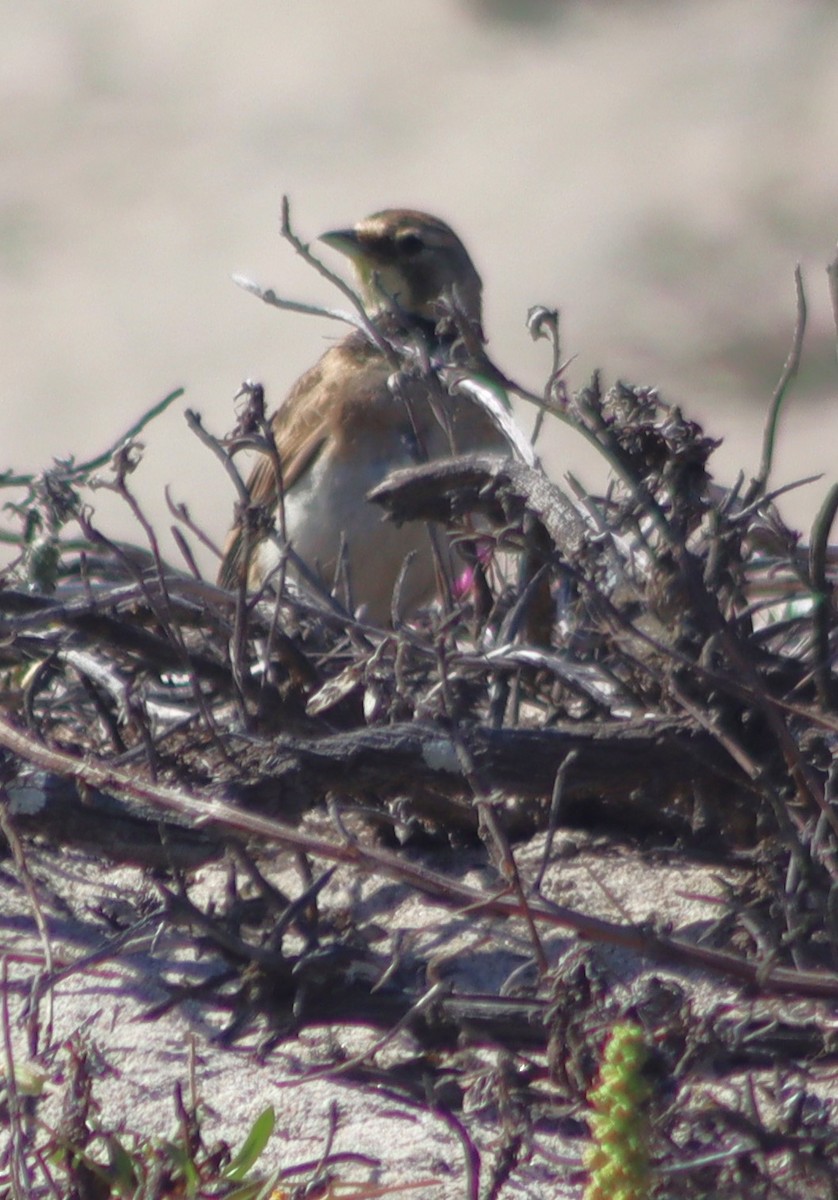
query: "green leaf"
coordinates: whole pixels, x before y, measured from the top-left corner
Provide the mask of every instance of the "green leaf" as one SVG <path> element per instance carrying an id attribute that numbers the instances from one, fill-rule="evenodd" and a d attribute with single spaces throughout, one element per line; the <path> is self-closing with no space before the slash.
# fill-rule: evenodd
<path id="1" fill-rule="evenodd" d="M 256 1118 L 245 1141 L 230 1163 L 223 1171 L 224 1178 L 238 1182 L 245 1177 L 264 1150 L 275 1126 L 275 1112 L 272 1106 L 268 1106 Z"/>

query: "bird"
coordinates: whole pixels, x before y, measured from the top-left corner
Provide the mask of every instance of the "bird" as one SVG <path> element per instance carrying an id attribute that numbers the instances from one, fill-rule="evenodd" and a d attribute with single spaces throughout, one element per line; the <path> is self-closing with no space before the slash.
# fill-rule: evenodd
<path id="1" fill-rule="evenodd" d="M 367 493 L 396 468 L 470 452 L 509 453 L 507 441 L 484 409 L 468 398 L 455 398 L 416 372 L 395 390 L 389 385 L 395 369 L 386 344 L 405 345 L 418 338 L 433 361 L 461 362 L 483 354 L 482 281 L 460 237 L 442 219 L 417 210 L 393 208 L 376 212 L 351 227 L 324 233 L 319 240 L 350 259 L 365 311 L 381 338 L 353 328 L 300 377 L 270 420 L 281 469 L 281 486 L 271 457 L 261 453 L 246 484 L 253 506 L 276 513 L 282 500 L 282 529 L 294 552 L 329 588 L 341 563 L 353 608 L 371 622 L 385 626 L 392 620 L 394 587 L 399 579 L 399 616 L 409 615 L 432 598 L 439 585 L 439 555 L 434 554 L 428 528 L 418 521 L 398 527 L 383 519 L 379 508 L 366 499 Z M 281 555 L 276 537 L 251 533 L 246 540 L 239 520 L 228 533 L 218 577 L 219 585 L 230 589 L 246 578 L 248 588 L 257 589 L 276 571 Z M 457 556 L 446 541 L 442 559 L 451 565 Z"/>

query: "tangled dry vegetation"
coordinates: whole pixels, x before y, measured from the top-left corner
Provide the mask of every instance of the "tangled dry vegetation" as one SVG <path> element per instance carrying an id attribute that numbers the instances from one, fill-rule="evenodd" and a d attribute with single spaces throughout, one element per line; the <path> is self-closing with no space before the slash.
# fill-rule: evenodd
<path id="1" fill-rule="evenodd" d="M 838 494 L 832 487 L 806 547 L 785 527 L 771 501 L 769 476 L 775 419 L 796 362 L 793 354 L 773 400 L 759 477 L 722 489 L 707 471 L 715 442 L 652 390 L 598 381 L 571 395 L 563 383 L 555 313 L 535 311 L 531 329 L 552 342 L 553 367 L 538 403 L 545 419 L 570 423 L 607 457 L 614 481 L 603 498 L 551 482 L 525 447 L 507 460 L 469 456 L 396 474 L 372 496 L 391 520 L 441 522 L 471 553 L 475 584 L 468 604 L 448 597 L 416 619 L 377 629 L 348 612 L 343 592 L 286 584 L 255 596 L 224 592 L 200 577 L 187 545 L 199 532 L 183 509 L 173 510 L 188 569 L 167 565 L 131 490 L 132 442 L 112 453 L 112 484 L 135 511 L 149 546 L 142 551 L 109 541 L 81 496 L 101 464 L 62 464 L 24 483 L 22 552 L 0 589 L 3 681 L 3 835 L 21 880 L 31 840 L 154 868 L 160 900 L 157 920 L 189 927 L 219 968 L 210 984 L 171 995 L 229 1014 L 223 1039 L 258 1027 L 263 1056 L 310 1025 L 363 1026 L 402 1049 L 384 1069 L 372 1054 L 332 1065 L 360 1090 L 385 1085 L 408 1103 L 434 1107 L 456 1125 L 468 1164 L 466 1194 L 499 1195 L 550 1128 L 562 1127 L 583 1142 L 586 1097 L 606 1030 L 628 1015 L 646 1030 L 653 1076 L 650 1147 L 661 1196 L 838 1196 L 836 1101 L 811 1081 L 835 1068 L 834 1002 L 838 999 L 838 814 L 834 794 L 836 616 L 828 540 Z M 430 959 L 329 901 L 339 872 L 386 879 L 458 911 L 467 910 L 489 945 L 513 925 L 528 938 L 529 961 L 480 995 L 439 982 Z M 561 844 L 598 853 L 706 865 L 723 881 L 712 917 L 686 931 L 560 905 L 551 897 Z M 478 401 L 515 385 L 433 363 L 413 346 L 391 345 L 403 373 L 424 372 L 429 389 L 466 387 Z M 593 946 L 613 946 L 653 967 L 642 989 L 618 998 L 588 959 Z M 232 440 L 213 439 L 193 413 L 190 424 L 233 472 L 230 450 L 243 440 L 271 452 L 258 388 Z M 495 1116 L 498 1143 L 482 1177 L 465 1110 L 476 1087 Z M 672 970 L 734 988 L 742 1003 L 699 1010 L 684 985 L 653 973 Z M 196 868 L 226 856 L 230 886 L 208 906 L 192 893 Z M 486 866 L 475 885 L 450 868 L 451 845 L 483 853 Z M 293 851 L 296 885 L 281 890 L 269 874 L 277 849 Z M 545 941 L 555 930 L 578 936 L 558 962 Z M 708 1101 L 708 1081 L 738 1080 L 726 1103 Z M 581 1179 L 572 1161 L 553 1165 L 557 1179 Z"/>

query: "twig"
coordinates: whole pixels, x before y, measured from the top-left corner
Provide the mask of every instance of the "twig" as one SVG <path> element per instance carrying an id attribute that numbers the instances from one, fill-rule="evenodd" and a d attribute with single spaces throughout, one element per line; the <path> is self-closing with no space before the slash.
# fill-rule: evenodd
<path id="1" fill-rule="evenodd" d="M 806 324 L 807 308 L 800 265 L 795 266 L 794 275 L 797 305 L 797 314 L 791 349 L 785 363 L 769 407 L 764 434 L 762 454 L 758 474 L 747 491 L 744 500 L 746 506 L 765 490 L 772 465 L 777 429 L 781 408 L 789 386 L 798 372 Z"/>
<path id="2" fill-rule="evenodd" d="M 11 1018 L 9 1007 L 8 957 L 4 954 L 0 959 L 0 992 L 2 996 L 2 1006 L 0 1010 L 0 1021 L 2 1025 L 3 1047 L 3 1072 L 6 1083 L 6 1093 L 7 1117 L 11 1144 L 9 1148 L 10 1178 L 12 1200 L 26 1200 L 34 1194 L 33 1182 L 28 1166 L 26 1152 L 26 1138 L 23 1126 L 23 1108 L 17 1084 L 13 1046 L 11 1036 Z"/>
<path id="3" fill-rule="evenodd" d="M 271 306 L 287 311 L 339 321 L 366 332 L 365 323 L 344 310 L 333 309 L 320 305 L 290 300 L 281 297 L 271 288 L 264 287 L 246 276 L 235 274 L 230 277 L 236 285 Z"/>
<path id="4" fill-rule="evenodd" d="M 51 749 L 15 727 L 7 717 L 0 712 L 0 746 L 43 769 L 78 780 L 100 790 L 116 792 L 166 812 L 190 819 L 197 828 L 208 827 L 231 833 L 242 833 L 335 862 L 345 862 L 366 873 L 381 872 L 445 903 L 489 916 L 531 919 L 546 926 L 571 929 L 585 939 L 627 948 L 664 962 L 683 963 L 708 970 L 763 992 L 838 999 L 838 974 L 819 970 L 799 970 L 749 963 L 736 955 L 594 917 L 547 901 L 529 902 L 525 915 L 516 897 L 490 895 L 386 850 L 320 838 L 295 827 L 241 809 L 212 795 L 198 795 L 179 789 L 145 783 L 133 773 L 127 774 L 109 766 Z"/>
<path id="5" fill-rule="evenodd" d="M 359 1067 L 372 1060 L 375 1056 L 392 1043 L 397 1036 L 450 992 L 450 984 L 444 981 L 439 981 L 434 984 L 416 1000 L 398 1021 L 370 1046 L 337 1065 L 331 1065 L 306 1071 L 305 1082 L 326 1078 L 331 1079 L 350 1074 Z"/>
<path id="6" fill-rule="evenodd" d="M 819 698 L 824 708 L 831 709 L 834 703 L 834 685 L 830 649 L 830 635 L 834 613 L 831 596 L 833 591 L 828 582 L 826 568 L 829 534 L 838 511 L 838 485 L 832 485 L 818 514 L 812 529 L 809 561 L 810 577 L 814 603 L 812 613 L 813 637 L 814 675 Z"/>
<path id="7" fill-rule="evenodd" d="M 288 195 L 283 195 L 281 211 L 281 235 L 304 261 L 340 291 L 352 304 L 358 314 L 358 321 L 350 320 L 350 323 L 363 330 L 369 339 L 389 361 L 398 367 L 399 361 L 393 348 L 385 338 L 367 312 L 363 301 L 354 289 L 340 276 L 327 267 L 292 230 L 290 220 L 290 203 Z"/>
<path id="8" fill-rule="evenodd" d="M 78 480 L 107 465 L 124 446 L 135 439 L 147 425 L 184 394 L 184 388 L 177 388 L 150 408 L 122 435 L 107 449 L 92 459 L 80 464 L 70 462 L 60 464 L 67 478 Z M 23 486 L 33 483 L 38 475 L 0 475 L 0 486 Z"/>
<path id="9" fill-rule="evenodd" d="M 218 559 L 221 555 L 221 550 L 203 529 L 195 523 L 185 503 L 175 503 L 171 493 L 171 487 L 167 484 L 164 490 L 167 506 L 175 519 L 185 525 L 190 532 Z"/>
<path id="10" fill-rule="evenodd" d="M 559 311 L 542 305 L 537 305 L 530 308 L 527 315 L 527 328 L 534 341 L 545 339 L 551 344 L 552 364 L 543 392 L 544 406 L 539 408 L 531 437 L 531 443 L 534 448 L 541 431 L 544 419 L 548 410 L 546 406 L 555 402 L 555 388 L 561 374 L 567 364 L 561 362 L 559 319 Z"/>
<path id="11" fill-rule="evenodd" d="M 190 429 L 220 462 L 231 481 L 237 493 L 240 504 L 244 507 L 248 505 L 250 497 L 245 483 L 240 474 L 231 455 L 224 447 L 221 442 L 204 428 L 200 414 L 188 408 L 184 415 Z"/>
<path id="12" fill-rule="evenodd" d="M 838 252 L 826 267 L 828 279 L 828 285 L 833 315 L 833 319 L 836 331 L 836 338 L 838 339 Z M 836 341 L 836 356 L 838 356 L 838 340 Z"/>
<path id="13" fill-rule="evenodd" d="M 557 770 L 551 800 L 546 838 L 540 865 L 533 886 L 535 892 L 540 892 L 547 866 L 549 862 L 554 838 L 561 810 L 561 804 L 565 781 L 569 769 L 578 756 L 578 751 L 572 750 L 563 759 Z"/>

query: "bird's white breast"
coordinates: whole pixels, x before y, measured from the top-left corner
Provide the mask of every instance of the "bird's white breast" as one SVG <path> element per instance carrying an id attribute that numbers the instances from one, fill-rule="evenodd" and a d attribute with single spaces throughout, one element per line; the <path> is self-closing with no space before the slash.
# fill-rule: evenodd
<path id="1" fill-rule="evenodd" d="M 364 607 L 370 620 L 388 622 L 394 583 L 405 557 L 412 551 L 417 552 L 405 579 L 401 606 L 406 612 L 434 594 L 435 572 L 430 537 L 422 522 L 398 527 L 384 519 L 379 507 L 366 501 L 366 494 L 394 469 L 416 463 L 407 448 L 396 458 L 391 444 L 386 460 L 354 456 L 352 463 L 322 453 L 285 496 L 285 524 L 287 537 L 295 551 L 329 588 L 333 582 L 342 540 L 346 542 L 353 603 Z M 267 540 L 260 545 L 260 570 L 265 574 L 277 568 L 280 550 L 274 541 Z"/>

